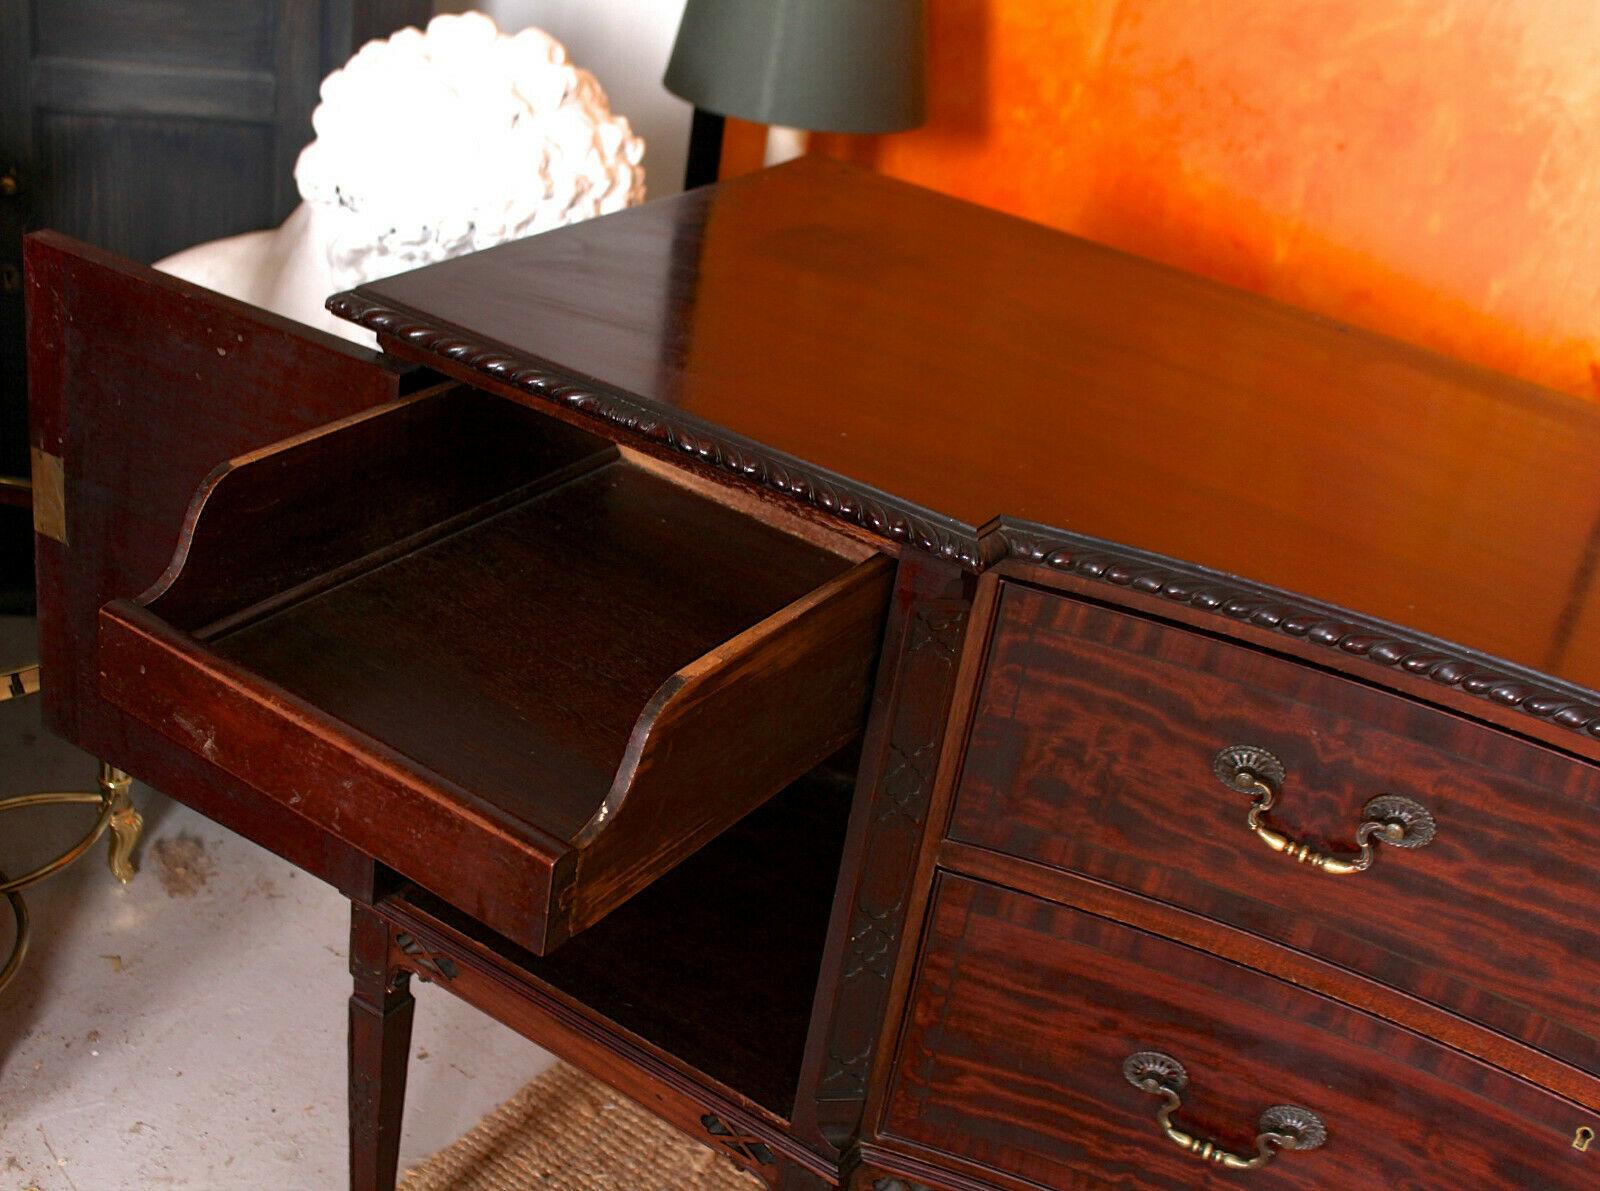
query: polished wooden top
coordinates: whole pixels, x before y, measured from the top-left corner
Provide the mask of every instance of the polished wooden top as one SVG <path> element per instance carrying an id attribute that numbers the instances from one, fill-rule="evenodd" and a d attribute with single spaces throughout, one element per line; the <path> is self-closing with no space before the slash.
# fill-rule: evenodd
<path id="1" fill-rule="evenodd" d="M 1600 687 L 1600 406 L 1482 370 L 1034 225 L 833 162 L 806 160 L 361 287 L 342 313 L 388 311 L 389 344 L 502 379 L 532 363 L 527 390 L 623 419 L 606 394 L 626 396 L 629 426 L 674 417 L 673 445 L 706 452 L 689 431 L 721 427 L 715 459 L 738 469 L 749 446 L 770 485 L 792 487 L 788 461 L 813 466 L 829 505 L 829 475 L 851 481 L 870 505 L 926 510 L 929 545 L 987 563 L 1003 519 L 1041 524 L 1201 564 L 1405 626 L 1591 689 Z"/>

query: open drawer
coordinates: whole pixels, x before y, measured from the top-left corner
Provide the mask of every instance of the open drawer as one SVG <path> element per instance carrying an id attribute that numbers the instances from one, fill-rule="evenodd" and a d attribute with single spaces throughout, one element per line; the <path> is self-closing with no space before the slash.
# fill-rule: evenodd
<path id="1" fill-rule="evenodd" d="M 144 597 L 107 604 L 100 613 L 100 678 L 109 699 L 187 749 L 439 895 L 507 937 L 541 955 L 606 914 L 854 737 L 863 725 L 891 577 L 890 560 L 772 505 L 740 506 L 739 497 L 506 400 L 451 388 L 388 405 L 230 462 L 201 485 L 170 568 Z"/>

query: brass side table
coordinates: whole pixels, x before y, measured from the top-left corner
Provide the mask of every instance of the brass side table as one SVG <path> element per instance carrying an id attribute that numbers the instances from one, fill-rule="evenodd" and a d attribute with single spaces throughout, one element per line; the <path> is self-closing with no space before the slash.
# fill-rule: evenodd
<path id="1" fill-rule="evenodd" d="M 22 891 L 66 868 L 89 850 L 104 833 L 110 832 L 108 860 L 113 877 L 126 884 L 135 873 L 130 859 L 144 822 L 129 798 L 130 775 L 102 761 L 99 768 L 97 791 L 43 792 L 0 799 L 0 812 L 50 805 L 91 805 L 97 808 L 96 818 L 87 833 L 66 851 L 14 879 L 0 870 L 0 892 L 7 900 L 15 922 L 14 941 L 9 955 L 0 969 L 0 990 L 4 989 L 16 975 L 26 955 L 30 933 L 29 918 Z M 36 665 L 0 672 L 0 703 L 39 692 L 41 671 Z"/>

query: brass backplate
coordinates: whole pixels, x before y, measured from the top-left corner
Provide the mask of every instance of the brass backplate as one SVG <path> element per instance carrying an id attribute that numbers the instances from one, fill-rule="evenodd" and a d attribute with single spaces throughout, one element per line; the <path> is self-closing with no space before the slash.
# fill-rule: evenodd
<path id="1" fill-rule="evenodd" d="M 66 545 L 68 540 L 67 535 L 64 483 L 64 466 L 62 458 L 36 448 L 31 448 L 33 525 L 37 533 Z"/>

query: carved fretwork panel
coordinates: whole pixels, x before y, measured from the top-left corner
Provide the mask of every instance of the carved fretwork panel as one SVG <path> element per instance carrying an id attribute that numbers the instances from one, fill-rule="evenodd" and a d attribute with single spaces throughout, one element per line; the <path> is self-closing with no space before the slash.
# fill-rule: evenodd
<path id="1" fill-rule="evenodd" d="M 848 947 L 842 971 L 835 1024 L 821 1086 L 821 1099 L 852 1101 L 864 1097 L 879 1018 L 903 922 L 912 866 L 926 815 L 948 701 L 967 617 L 967 606 L 961 601 L 937 600 L 914 605 L 910 615 L 901 660 L 901 702 L 891 729 L 886 763 L 874 794 L 865 852 L 868 865 L 853 902 Z"/>
<path id="2" fill-rule="evenodd" d="M 860 868 L 839 893 L 848 909 L 837 980 L 814 1092 L 819 1129 L 832 1144 L 842 1144 L 857 1128 L 901 936 L 915 863 L 922 836 L 970 606 L 966 584 L 958 573 L 913 569 L 901 578 L 898 605 L 904 608 L 896 635 L 893 625 L 880 672 L 880 705 L 888 720 L 875 724 L 864 757 L 858 807 L 846 855 L 860 855 Z M 902 602 L 908 587 L 913 598 Z"/>
<path id="3" fill-rule="evenodd" d="M 700 1119 L 709 1141 L 728 1154 L 741 1165 L 768 1175 L 776 1162 L 774 1154 L 766 1143 L 753 1135 L 742 1133 L 731 1127 L 716 1114 L 707 1112 Z"/>
<path id="4" fill-rule="evenodd" d="M 454 961 L 446 955 L 426 949 L 413 935 L 401 932 L 394 935 L 394 943 L 401 956 L 401 965 L 411 971 L 424 982 L 453 981 L 459 973 Z"/>

